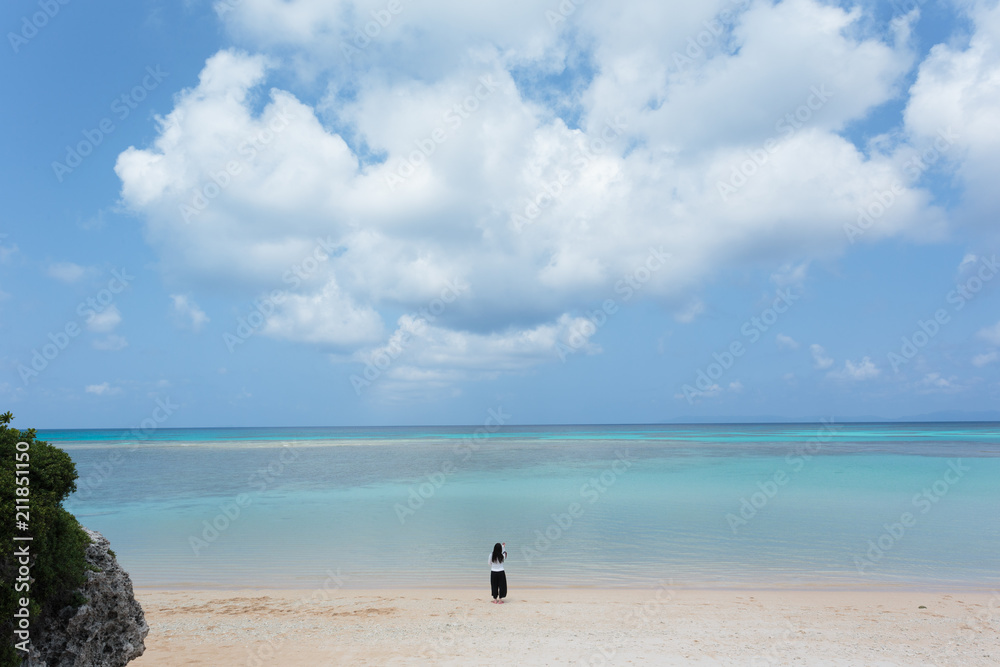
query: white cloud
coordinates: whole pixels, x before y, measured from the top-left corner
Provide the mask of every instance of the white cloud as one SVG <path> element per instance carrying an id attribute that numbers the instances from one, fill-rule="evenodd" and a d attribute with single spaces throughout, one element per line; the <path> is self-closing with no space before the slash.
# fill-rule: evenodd
<path id="1" fill-rule="evenodd" d="M 72 262 L 51 263 L 47 269 L 47 274 L 51 277 L 66 283 L 72 283 L 78 281 L 88 272 L 88 269 Z"/>
<path id="2" fill-rule="evenodd" d="M 951 393 L 960 391 L 964 388 L 957 383 L 957 377 L 944 378 L 940 373 L 933 372 L 925 375 L 917 384 L 917 388 L 925 393 Z"/>
<path id="3" fill-rule="evenodd" d="M 95 339 L 91 345 L 96 349 L 106 351 L 118 351 L 127 347 L 128 343 L 126 338 L 119 335 L 111 334 L 103 338 Z"/>
<path id="4" fill-rule="evenodd" d="M 745 387 L 741 381 L 737 380 L 729 383 L 725 388 L 716 383 L 713 384 L 707 388 L 694 390 L 690 396 L 683 393 L 678 393 L 673 396 L 677 399 L 681 399 L 690 401 L 691 395 L 700 398 L 714 398 L 721 395 L 726 392 L 738 394 L 743 392 Z"/>
<path id="5" fill-rule="evenodd" d="M 445 387 L 461 380 L 494 378 L 501 373 L 524 372 L 540 364 L 556 362 L 578 353 L 597 354 L 602 349 L 590 340 L 598 330 L 588 319 L 563 316 L 555 324 L 545 324 L 529 329 L 513 329 L 487 334 L 452 330 L 432 325 L 422 318 L 405 315 L 399 318 L 396 330 L 385 344 L 356 352 L 352 359 L 365 365 L 365 371 L 359 373 L 358 378 L 382 385 L 393 392 L 419 387 L 428 382 L 435 387 Z M 338 356 L 335 361 L 344 361 Z"/>
<path id="6" fill-rule="evenodd" d="M 200 330 L 203 325 L 209 321 L 209 319 L 205 312 L 201 309 L 189 295 L 177 294 L 172 294 L 170 297 L 173 307 L 173 312 L 183 327 L 189 328 L 196 332 Z"/>
<path id="7" fill-rule="evenodd" d="M 786 264 L 771 275 L 771 281 L 779 288 L 795 287 L 801 289 L 807 277 L 809 264 L 805 262 L 797 265 L 790 264 Z"/>
<path id="8" fill-rule="evenodd" d="M 100 333 L 108 333 L 114 330 L 122 321 L 122 315 L 115 304 L 107 306 L 103 311 L 91 313 L 86 322 L 86 326 L 89 331 Z"/>
<path id="9" fill-rule="evenodd" d="M 993 363 L 1000 359 L 1000 355 L 996 350 L 977 355 L 972 358 L 972 364 L 977 367 L 982 367 Z"/>
<path id="10" fill-rule="evenodd" d="M 426 305 L 449 279 L 469 284 L 469 290 L 433 326 L 435 341 L 455 335 L 468 356 L 488 347 L 494 368 L 522 368 L 521 347 L 494 344 L 518 332 L 554 331 L 606 298 L 626 299 L 622 280 L 638 277 L 652 249 L 662 247 L 673 257 L 642 281 L 635 298 L 656 300 L 687 322 L 705 309 L 697 292 L 724 269 L 779 265 L 775 283 L 801 286 L 811 260 L 836 256 L 849 246 L 842 227 L 875 192 L 907 180 L 895 155 L 860 151 L 840 134 L 845 127 L 892 98 L 913 62 L 903 23 L 888 41 L 865 35 L 863 13 L 809 0 L 751 4 L 722 41 L 691 66 L 678 69 L 673 58 L 719 9 L 711 3 L 581 4 L 568 21 L 550 25 L 543 7 L 529 0 L 489 6 L 445 0 L 409 5 L 349 60 L 341 48 L 381 5 L 358 2 L 253 0 L 215 6 L 229 32 L 258 54 L 224 50 L 209 58 L 196 86 L 178 93 L 151 146 L 124 150 L 116 163 L 124 203 L 141 217 L 165 273 L 182 284 L 212 282 L 249 295 L 286 286 L 282 276 L 305 257 L 316 236 L 330 237 L 345 250 L 293 289 L 263 330 L 269 336 L 362 353 L 383 337 L 382 321 Z M 865 240 L 897 235 L 923 237 L 939 231 L 945 218 L 926 192 L 908 187 Z M 736 193 L 724 200 L 718 187 L 772 136 L 777 148 Z M 542 97 L 530 78 L 571 72 L 581 60 L 596 73 L 571 90 Z M 328 91 L 316 104 L 268 84 L 278 80 Z M 786 118 L 817 97 L 816 90 L 828 91 L 802 127 L 793 131 Z M 417 368 L 446 376 L 460 366 L 451 353 Z M 412 167 L 412 175 L 390 186 L 389 179 Z"/>
<path id="11" fill-rule="evenodd" d="M 831 371 L 828 375 L 834 378 L 858 381 L 872 379 L 880 375 L 881 371 L 867 356 L 857 363 L 847 360 L 843 369 L 836 371 Z"/>
<path id="12" fill-rule="evenodd" d="M 790 349 L 794 350 L 799 349 L 800 345 L 798 342 L 791 337 L 780 333 L 776 337 L 776 343 L 780 349 Z"/>
<path id="13" fill-rule="evenodd" d="M 814 360 L 816 368 L 821 370 L 829 368 L 834 365 L 834 360 L 826 354 L 825 349 L 818 344 L 813 344 L 809 347 Z"/>
<path id="14" fill-rule="evenodd" d="M 940 132 L 946 132 L 951 138 L 951 147 L 945 149 L 940 164 L 950 163 L 965 190 L 961 208 L 967 224 L 979 227 L 988 233 L 994 231 L 995 212 L 1000 208 L 1000 193 L 996 187 L 997 165 L 1000 161 L 1000 128 L 996 121 L 996 109 L 1000 107 L 1000 7 L 994 2 L 963 2 L 972 30 L 968 42 L 941 43 L 933 47 L 919 69 L 905 112 L 906 127 L 914 135 L 929 143 L 941 137 Z"/>
<path id="15" fill-rule="evenodd" d="M 976 267 L 979 263 L 980 258 L 975 253 L 966 253 L 960 263 L 958 269 L 958 273 L 961 274 Z"/>
<path id="16" fill-rule="evenodd" d="M 276 313 L 269 317 L 263 331 L 267 335 L 277 338 L 338 346 L 353 346 L 373 342 L 381 336 L 383 327 L 379 314 L 370 307 L 360 307 L 341 292 L 335 282 L 331 280 L 321 292 L 308 295 L 286 294 L 281 298 Z"/>
<path id="17" fill-rule="evenodd" d="M 689 324 L 693 322 L 697 317 L 705 311 L 705 304 L 699 299 L 686 305 L 674 315 L 674 319 L 680 323 Z"/>
<path id="18" fill-rule="evenodd" d="M 85 392 L 100 396 L 120 393 L 121 389 L 120 388 L 111 386 L 107 381 L 102 383 L 89 385 L 85 387 Z"/>
<path id="19" fill-rule="evenodd" d="M 1000 321 L 995 324 L 984 328 L 977 332 L 977 336 L 982 339 L 987 341 L 993 345 L 1000 346 Z"/>
<path id="20" fill-rule="evenodd" d="M 494 42 L 527 58 L 541 56 L 544 49 L 553 45 L 560 35 L 548 23 L 544 7 L 534 0 L 513 0 L 500 4 L 485 3 L 474 5 L 453 0 L 419 3 L 401 2 L 402 12 L 397 15 L 386 12 L 386 3 L 378 0 L 348 0 L 334 4 L 323 0 L 299 0 L 291 3 L 280 0 L 257 0 L 237 3 L 221 1 L 215 4 L 216 11 L 234 36 L 267 49 L 281 50 L 291 48 L 298 52 L 300 75 L 307 76 L 334 66 L 349 73 L 351 66 L 380 69 L 396 63 L 419 63 L 428 77 L 439 76 L 471 50 Z M 383 26 L 378 23 L 377 13 L 382 15 Z"/>

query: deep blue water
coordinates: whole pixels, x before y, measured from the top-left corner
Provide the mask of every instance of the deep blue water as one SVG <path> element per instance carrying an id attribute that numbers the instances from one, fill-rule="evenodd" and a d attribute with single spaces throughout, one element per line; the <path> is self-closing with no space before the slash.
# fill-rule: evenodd
<path id="1" fill-rule="evenodd" d="M 915 424 L 506 427 L 486 436 L 463 427 L 161 429 L 139 439 L 132 432 L 111 430 L 47 431 L 38 434 L 70 452 L 82 478 L 67 505 L 87 526 L 105 534 L 137 586 L 318 586 L 338 573 L 347 586 L 482 586 L 488 579 L 487 555 L 495 541 L 507 541 L 510 585 L 647 586 L 670 580 L 676 586 L 902 586 L 914 588 L 1000 586 L 1000 424 Z"/>

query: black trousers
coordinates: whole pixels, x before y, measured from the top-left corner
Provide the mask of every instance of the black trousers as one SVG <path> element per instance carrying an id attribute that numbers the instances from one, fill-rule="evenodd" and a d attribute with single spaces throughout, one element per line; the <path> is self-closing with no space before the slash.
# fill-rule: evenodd
<path id="1" fill-rule="evenodd" d="M 507 593 L 507 583 L 505 573 L 504 571 L 491 571 L 491 587 L 492 597 L 495 599 L 499 598 L 502 599 L 506 597 Z"/>

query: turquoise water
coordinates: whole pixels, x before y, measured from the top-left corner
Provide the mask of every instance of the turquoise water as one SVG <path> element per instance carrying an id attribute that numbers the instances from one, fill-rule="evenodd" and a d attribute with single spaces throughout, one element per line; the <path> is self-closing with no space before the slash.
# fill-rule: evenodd
<path id="1" fill-rule="evenodd" d="M 138 439 L 133 431 L 42 431 L 39 436 L 69 451 L 82 478 L 67 505 L 87 526 L 105 533 L 136 585 L 151 587 L 482 586 L 488 579 L 487 555 L 495 541 L 507 541 L 510 585 L 691 586 L 994 588 L 1000 586 L 1000 424 L 945 424 L 506 427 L 487 435 L 464 428 L 371 428 L 161 429 Z"/>

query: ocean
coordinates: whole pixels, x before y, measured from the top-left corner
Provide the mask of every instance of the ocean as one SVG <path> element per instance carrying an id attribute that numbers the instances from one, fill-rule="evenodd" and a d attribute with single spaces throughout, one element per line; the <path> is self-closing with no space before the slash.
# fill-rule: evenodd
<path id="1" fill-rule="evenodd" d="M 105 534 L 136 586 L 164 588 L 488 587 L 488 557 L 494 542 L 506 542 L 509 586 L 680 587 L 994 589 L 1000 586 L 1000 423 L 866 424 L 825 424 L 314 428 L 262 428 L 39 431 L 39 437 L 69 451 L 81 477 L 66 505 L 84 525 Z"/>

